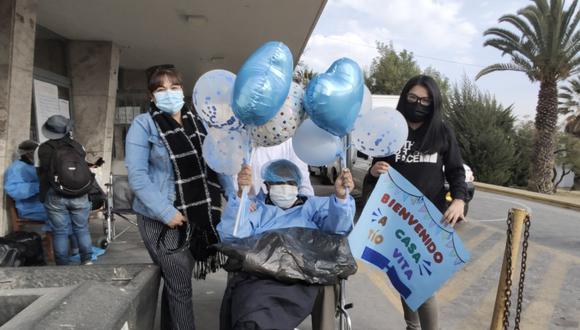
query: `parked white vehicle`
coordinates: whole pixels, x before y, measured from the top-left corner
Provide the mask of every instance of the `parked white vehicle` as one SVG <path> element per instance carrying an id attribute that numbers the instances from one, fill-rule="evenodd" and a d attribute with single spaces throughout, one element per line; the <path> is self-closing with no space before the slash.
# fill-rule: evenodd
<path id="1" fill-rule="evenodd" d="M 323 178 L 324 183 L 329 184 L 333 184 L 341 171 L 341 159 L 337 158 L 334 162 L 323 166 L 309 166 L 309 170 L 312 176 L 319 176 Z M 357 157 L 357 152 L 355 148 L 351 147 L 348 152 L 350 157 L 347 157 L 347 167 L 352 170 L 352 168 L 356 161 Z"/>

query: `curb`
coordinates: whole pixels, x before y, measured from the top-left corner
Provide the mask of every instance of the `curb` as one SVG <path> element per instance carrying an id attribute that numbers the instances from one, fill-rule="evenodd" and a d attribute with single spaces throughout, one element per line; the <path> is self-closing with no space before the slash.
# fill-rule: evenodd
<path id="1" fill-rule="evenodd" d="M 580 200 L 577 202 L 564 201 L 555 196 L 551 195 L 547 195 L 539 193 L 512 188 L 505 187 L 489 184 L 478 182 L 474 182 L 476 188 L 479 190 L 491 192 L 518 197 L 547 204 L 554 205 L 570 209 L 580 210 Z"/>

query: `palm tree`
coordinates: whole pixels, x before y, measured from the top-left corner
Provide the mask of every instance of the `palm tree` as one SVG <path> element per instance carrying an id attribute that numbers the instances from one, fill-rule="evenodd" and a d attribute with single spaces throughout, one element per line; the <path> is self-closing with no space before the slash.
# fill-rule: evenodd
<path id="1" fill-rule="evenodd" d="M 573 115 L 567 118 L 565 126 L 565 132 L 573 135 L 579 138 L 580 138 L 580 113 L 576 115 Z"/>
<path id="2" fill-rule="evenodd" d="M 565 115 L 577 112 L 580 108 L 580 77 L 576 77 L 569 81 L 567 86 L 560 87 L 560 92 L 558 96 L 560 100 L 559 103 L 559 113 Z"/>
<path id="3" fill-rule="evenodd" d="M 499 19 L 499 23 L 509 23 L 516 31 L 496 27 L 486 30 L 483 35 L 488 37 L 483 46 L 490 46 L 502 51 L 502 55 L 509 55 L 512 60 L 508 63 L 493 64 L 483 69 L 477 74 L 476 79 L 486 74 L 497 71 L 514 71 L 523 72 L 533 82 L 540 81 L 540 88 L 536 110 L 534 151 L 530 169 L 529 189 L 545 193 L 552 193 L 552 172 L 555 159 L 554 155 L 558 113 L 558 82 L 580 72 L 580 33 L 576 29 L 580 20 L 580 13 L 576 13 L 577 0 L 573 1 L 566 11 L 563 0 L 533 0 L 533 4 L 519 10 L 516 15 L 512 14 L 504 15 Z"/>
<path id="4" fill-rule="evenodd" d="M 569 85 L 562 87 L 559 96 L 560 101 L 559 104 L 560 105 L 559 112 L 564 115 L 572 114 L 566 118 L 565 131 L 568 133 L 580 138 L 580 77 L 577 77 L 569 81 Z"/>

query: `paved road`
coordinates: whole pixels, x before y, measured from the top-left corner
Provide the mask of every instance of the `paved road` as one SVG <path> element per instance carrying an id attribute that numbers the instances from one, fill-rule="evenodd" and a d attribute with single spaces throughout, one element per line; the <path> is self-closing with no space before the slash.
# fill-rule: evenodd
<path id="1" fill-rule="evenodd" d="M 457 231 L 472 254 L 472 260 L 438 292 L 441 329 L 489 329 L 505 242 L 505 220 L 509 207 L 522 207 L 532 211 L 532 220 L 528 265 L 521 329 L 580 329 L 580 212 L 485 192 L 478 191 L 471 203 L 467 222 L 457 225 Z M 347 290 L 349 299 L 356 306 L 351 311 L 354 329 L 404 329 L 402 313 L 398 296 L 383 274 L 361 264 L 358 273 L 349 279 Z M 199 329 L 218 329 L 217 319 L 225 281 L 225 272 L 212 275 L 207 281 L 194 282 L 196 323 Z M 148 259 L 135 231 L 131 230 L 127 238 L 113 244 L 102 262 L 116 262 L 114 255 L 122 256 L 125 261 L 144 262 Z M 331 186 L 316 186 L 317 193 L 328 193 L 333 190 Z M 310 329 L 308 319 L 299 329 Z"/>

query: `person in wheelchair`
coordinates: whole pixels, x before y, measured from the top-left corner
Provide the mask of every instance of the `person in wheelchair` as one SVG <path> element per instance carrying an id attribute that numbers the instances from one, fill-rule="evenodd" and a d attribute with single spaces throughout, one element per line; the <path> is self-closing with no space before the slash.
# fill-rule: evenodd
<path id="1" fill-rule="evenodd" d="M 239 173 L 237 178 L 239 190 L 236 196 L 230 196 L 217 229 L 221 239 L 225 244 L 278 229 L 295 228 L 304 228 L 315 229 L 325 233 L 346 236 L 352 229 L 355 206 L 354 199 L 347 193 L 355 187 L 349 169 L 344 170 L 335 183 L 335 191 L 333 195 L 324 197 L 299 195 L 298 190 L 302 179 L 300 169 L 289 160 L 279 159 L 267 163 L 262 170 L 262 177 L 267 189 L 267 194 L 260 194 L 251 200 L 250 210 L 238 225 L 237 236 L 234 236 L 234 229 L 243 186 L 252 185 L 252 169 L 246 164 Z M 242 271 L 230 274 L 222 305 L 220 320 L 220 329 L 295 329 L 312 311 L 321 286 L 297 282 L 282 282 L 275 279 Z"/>

